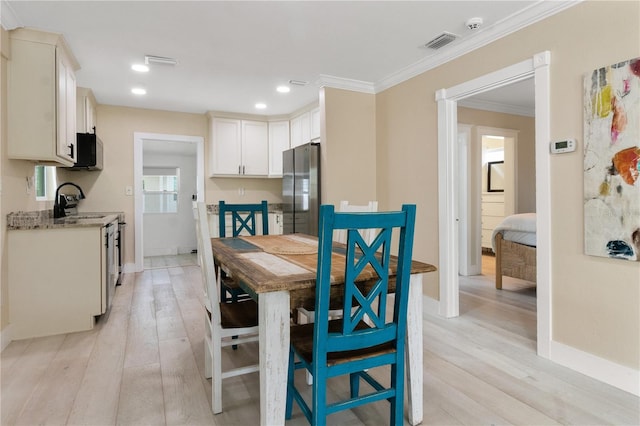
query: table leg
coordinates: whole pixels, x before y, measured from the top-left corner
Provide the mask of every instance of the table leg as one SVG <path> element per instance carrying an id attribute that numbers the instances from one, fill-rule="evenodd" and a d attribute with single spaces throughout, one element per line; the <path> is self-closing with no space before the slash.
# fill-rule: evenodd
<path id="1" fill-rule="evenodd" d="M 409 424 L 416 425 L 421 423 L 423 419 L 423 348 L 422 319 L 422 274 L 412 274 L 410 278 L 410 286 L 408 302 L 407 321 L 407 333 L 406 356 L 408 387 L 409 415 Z"/>
<path id="2" fill-rule="evenodd" d="M 264 426 L 284 425 L 285 417 L 290 329 L 290 320 L 289 315 L 290 297 L 288 291 L 261 293 L 258 298 L 259 302 L 259 356 L 260 378 L 260 424 Z"/>

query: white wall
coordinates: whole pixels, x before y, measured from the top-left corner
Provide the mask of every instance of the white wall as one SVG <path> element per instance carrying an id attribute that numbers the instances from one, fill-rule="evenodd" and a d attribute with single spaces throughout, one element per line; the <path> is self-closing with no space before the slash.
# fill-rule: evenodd
<path id="1" fill-rule="evenodd" d="M 194 221 L 193 217 L 191 196 L 196 193 L 196 155 L 187 155 L 144 153 L 144 167 L 176 167 L 180 169 L 180 188 L 177 214 L 144 214 L 143 221 L 143 250 L 144 256 L 170 255 L 175 254 L 188 253 L 197 247 Z"/>

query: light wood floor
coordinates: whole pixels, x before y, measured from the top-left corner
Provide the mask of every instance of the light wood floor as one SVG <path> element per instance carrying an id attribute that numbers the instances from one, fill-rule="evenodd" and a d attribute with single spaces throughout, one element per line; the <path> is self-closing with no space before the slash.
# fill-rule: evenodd
<path id="1" fill-rule="evenodd" d="M 203 377 L 203 341 L 204 327 L 199 268 L 195 265 L 150 269 L 138 274 L 128 274 L 117 291 L 111 313 L 92 331 L 12 342 L 1 354 L 1 425 L 72 424 L 97 425 L 256 425 L 259 417 L 259 386 L 257 373 L 229 379 L 224 382 L 223 413 L 213 416 L 210 410 L 210 381 Z M 490 275 L 462 279 L 460 298 L 461 317 L 446 319 L 424 314 L 424 425 L 522 424 L 640 425 L 639 398 L 537 357 L 535 353 L 535 288 L 525 282 L 511 282 L 506 278 L 503 291 L 495 291 Z M 388 423 L 388 404 L 381 402 L 331 416 L 331 424 L 375 425 Z M 243 345 L 236 351 L 227 350 L 224 363 L 235 364 L 256 360 L 257 346 Z M 344 395 L 348 390 L 347 380 L 336 379 L 330 386 L 329 393 Z M 297 407 L 289 425 L 307 424 Z M 300 371 L 299 384 L 305 379 Z"/>

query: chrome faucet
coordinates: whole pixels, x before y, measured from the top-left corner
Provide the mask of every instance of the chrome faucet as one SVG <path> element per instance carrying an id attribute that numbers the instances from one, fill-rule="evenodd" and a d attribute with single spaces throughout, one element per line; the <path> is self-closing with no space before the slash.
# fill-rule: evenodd
<path id="1" fill-rule="evenodd" d="M 79 190 L 79 199 L 83 199 L 86 198 L 81 188 L 77 184 L 70 182 L 64 182 L 57 187 L 55 194 L 54 205 L 53 210 L 54 218 L 58 218 L 65 217 L 66 197 L 59 195 L 59 190 L 64 186 L 69 185 L 73 186 Z"/>

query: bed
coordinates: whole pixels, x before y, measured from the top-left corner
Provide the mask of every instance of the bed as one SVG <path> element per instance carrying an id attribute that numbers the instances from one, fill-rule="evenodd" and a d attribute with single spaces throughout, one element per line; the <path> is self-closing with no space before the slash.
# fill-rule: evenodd
<path id="1" fill-rule="evenodd" d="M 492 244 L 496 257 L 496 276 L 495 285 L 497 289 L 501 289 L 503 275 L 536 283 L 536 213 L 525 213 L 508 216 L 495 228 L 492 234 Z"/>

